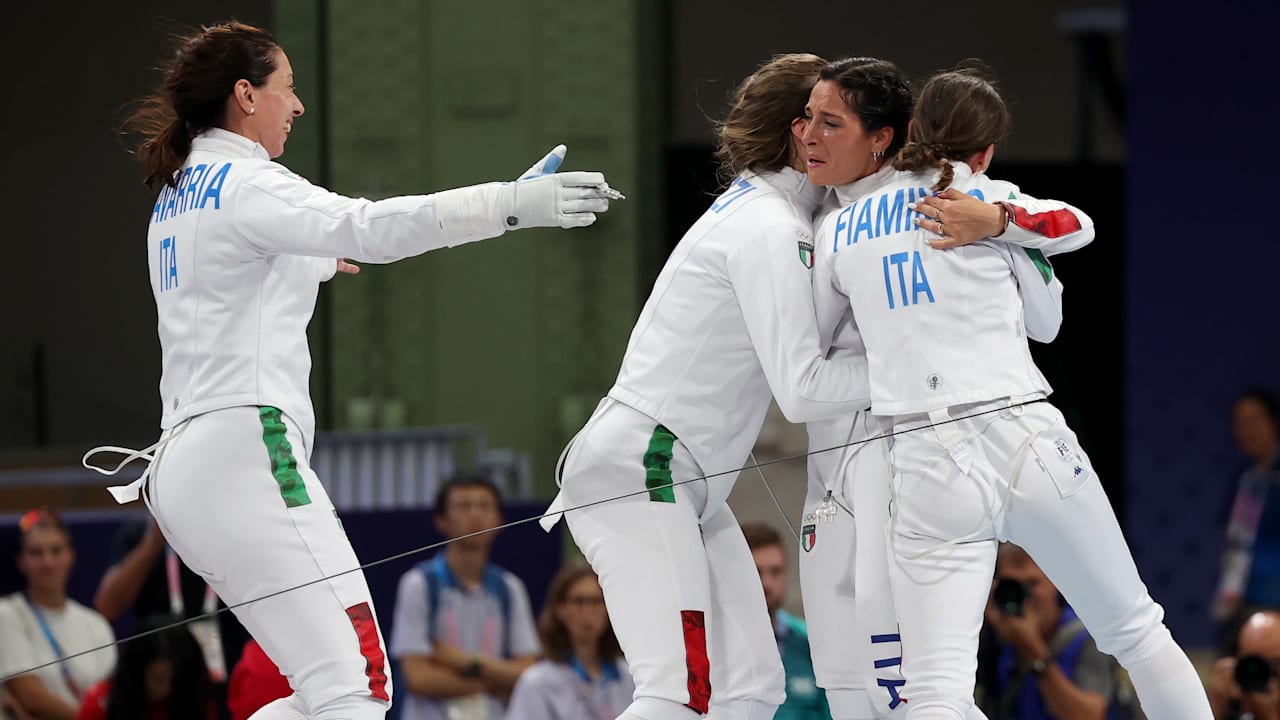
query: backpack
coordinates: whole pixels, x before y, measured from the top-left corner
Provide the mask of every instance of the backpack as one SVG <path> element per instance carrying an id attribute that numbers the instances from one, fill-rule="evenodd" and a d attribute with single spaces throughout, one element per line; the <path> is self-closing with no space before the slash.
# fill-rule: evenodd
<path id="1" fill-rule="evenodd" d="M 428 627 L 434 631 L 441 606 L 440 597 L 442 590 L 447 587 L 457 587 L 457 582 L 446 564 L 444 554 L 442 553 L 415 566 L 425 576 L 430 616 Z M 482 579 L 482 586 L 487 594 L 498 599 L 504 623 L 499 652 L 501 658 L 511 658 L 510 638 L 511 632 L 511 601 L 509 588 L 505 580 L 503 571 L 495 565 L 487 564 Z"/>

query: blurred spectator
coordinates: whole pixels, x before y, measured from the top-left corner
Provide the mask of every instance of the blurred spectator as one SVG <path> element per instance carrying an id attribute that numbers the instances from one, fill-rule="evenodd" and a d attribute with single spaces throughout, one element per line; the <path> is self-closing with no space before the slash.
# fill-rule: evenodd
<path id="1" fill-rule="evenodd" d="M 403 574 L 398 587 L 390 649 L 401 670 L 395 686 L 405 692 L 400 719 L 407 720 L 498 720 L 520 674 L 537 660 L 539 645 L 527 591 L 517 576 L 489 562 L 490 547 L 497 534 L 491 531 L 502 523 L 500 492 L 488 478 L 466 476 L 445 482 L 437 493 L 434 515 L 435 526 L 450 541 L 442 552 Z"/>
<path id="2" fill-rule="evenodd" d="M 983 710 L 991 720 L 1107 720 L 1132 717 L 1132 693 L 1120 680 L 1119 666 L 1113 658 L 1100 652 L 1071 607 L 1067 605 L 1051 581 L 1023 548 L 1005 542 L 999 548 L 992 593 L 986 611 L 987 624 L 996 636 L 996 644 L 981 655 L 978 674 Z"/>
<path id="3" fill-rule="evenodd" d="M 281 674 L 278 668 L 262 649 L 256 640 L 250 639 L 245 645 L 241 658 L 234 666 L 228 684 L 227 703 L 231 720 L 246 720 L 256 711 L 272 701 L 289 696 L 293 692 L 286 677 Z"/>
<path id="4" fill-rule="evenodd" d="M 817 686 L 810 654 L 806 623 L 782 609 L 786 595 L 788 579 L 787 555 L 780 536 L 775 529 L 763 523 L 742 523 L 742 530 L 752 554 L 762 583 L 766 603 L 773 625 L 786 676 L 786 699 L 774 715 L 777 720 L 820 719 L 830 720 L 831 714 L 824 692 Z"/>
<path id="5" fill-rule="evenodd" d="M 122 525 L 115 538 L 112 552 L 113 562 L 101 579 L 94 600 L 95 608 L 113 623 L 132 609 L 136 618 L 165 615 L 188 619 L 212 612 L 224 606 L 204 579 L 189 569 L 168 546 L 155 521 L 150 516 Z M 225 707 L 227 670 L 239 656 L 249 636 L 231 612 L 223 611 L 214 618 L 198 620 L 188 626 L 201 648 L 214 685 L 214 698 L 221 718 L 227 717 Z"/>
<path id="6" fill-rule="evenodd" d="M 17 674 L 58 659 L 103 646 L 107 647 L 21 675 L 4 683 L 12 718 L 28 716 L 57 720 L 74 720 L 86 690 L 111 673 L 116 661 L 113 632 L 105 619 L 96 612 L 67 597 L 66 586 L 75 558 L 69 532 L 58 516 L 50 510 L 40 509 L 24 513 L 19 522 L 20 544 L 17 565 L 27 584 L 26 590 L 0 598 L 0 676 Z"/>
<path id="7" fill-rule="evenodd" d="M 1280 613 L 1273 611 L 1260 611 L 1249 616 L 1239 631 L 1237 656 L 1221 658 L 1215 663 L 1208 689 L 1208 693 L 1215 720 L 1280 720 L 1280 682 L 1277 678 L 1277 668 L 1280 664 Z"/>
<path id="8" fill-rule="evenodd" d="M 211 720 L 216 717 L 210 677 L 200 646 L 186 626 L 177 626 L 143 635 L 122 645 L 114 676 L 95 685 L 87 693 L 76 720 Z M 171 624 L 177 619 L 168 615 L 151 617 L 139 625 L 138 632 L 145 633 Z"/>
<path id="9" fill-rule="evenodd" d="M 612 720 L 630 706 L 635 687 L 608 617 L 603 594 L 595 572 L 583 563 L 563 568 L 552 581 L 538 627 L 545 658 L 524 671 L 515 688 L 505 720 Z"/>
<path id="10" fill-rule="evenodd" d="M 1275 395 L 1267 390 L 1253 389 L 1242 393 L 1233 408 L 1233 433 L 1238 447 L 1249 461 L 1237 482 L 1226 530 L 1227 543 L 1213 609 L 1214 617 L 1220 624 L 1222 644 L 1229 655 L 1241 621 L 1252 610 L 1261 607 L 1280 607 L 1280 492 L 1271 491 L 1280 480 L 1280 412 Z"/>

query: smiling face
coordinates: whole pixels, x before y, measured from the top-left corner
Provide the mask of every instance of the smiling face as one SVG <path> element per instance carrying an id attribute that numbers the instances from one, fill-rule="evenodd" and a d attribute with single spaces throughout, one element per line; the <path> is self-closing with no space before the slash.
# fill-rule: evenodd
<path id="1" fill-rule="evenodd" d="M 793 129 L 803 146 L 804 159 L 812 184 L 827 186 L 845 185 L 872 174 L 878 170 L 883 162 L 873 154 L 886 150 L 892 137 L 892 128 L 886 128 L 867 133 L 861 120 L 843 97 L 840 85 L 832 80 L 821 80 L 812 89 L 809 101 L 805 108 L 804 122 L 793 124 Z"/>
<path id="2" fill-rule="evenodd" d="M 305 112 L 305 108 L 295 93 L 293 70 L 284 51 L 277 49 L 274 57 L 276 68 L 261 87 L 252 87 L 248 92 L 252 114 L 245 120 L 245 127 L 251 137 L 261 144 L 273 159 L 282 155 L 294 120 Z"/>

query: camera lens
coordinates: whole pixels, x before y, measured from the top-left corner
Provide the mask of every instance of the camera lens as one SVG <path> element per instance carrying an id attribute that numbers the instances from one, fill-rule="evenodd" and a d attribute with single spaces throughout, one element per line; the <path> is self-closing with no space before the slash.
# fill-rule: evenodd
<path id="1" fill-rule="evenodd" d="M 1262 657 L 1250 655 L 1239 658 L 1235 666 L 1234 675 L 1237 684 L 1246 692 L 1260 692 L 1265 691 L 1273 673 L 1271 663 Z"/>
<path id="2" fill-rule="evenodd" d="M 1000 578 L 993 591 L 993 599 L 997 608 L 1004 614 L 1018 616 L 1022 615 L 1022 607 L 1028 595 L 1026 587 L 1017 580 L 1010 578 Z"/>

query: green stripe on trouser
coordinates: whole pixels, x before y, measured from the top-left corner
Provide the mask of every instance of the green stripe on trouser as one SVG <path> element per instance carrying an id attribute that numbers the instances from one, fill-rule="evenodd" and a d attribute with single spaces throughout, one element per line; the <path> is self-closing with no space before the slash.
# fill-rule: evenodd
<path id="1" fill-rule="evenodd" d="M 649 491 L 649 501 L 675 503 L 675 498 L 670 467 L 672 458 L 672 451 L 676 436 L 662 425 L 657 425 L 650 439 L 648 448 L 644 456 L 644 464 L 646 476 L 645 484 Z"/>
<path id="2" fill-rule="evenodd" d="M 287 428 L 283 420 L 281 410 L 274 407 L 259 407 L 259 413 L 263 431 L 263 439 L 271 464 L 271 469 L 287 508 L 294 508 L 308 505 L 311 501 L 307 492 L 304 481 L 297 469 L 297 462 L 290 444 L 286 436 Z"/>

